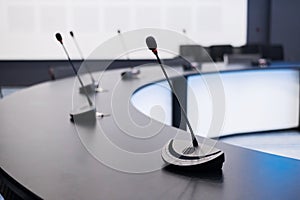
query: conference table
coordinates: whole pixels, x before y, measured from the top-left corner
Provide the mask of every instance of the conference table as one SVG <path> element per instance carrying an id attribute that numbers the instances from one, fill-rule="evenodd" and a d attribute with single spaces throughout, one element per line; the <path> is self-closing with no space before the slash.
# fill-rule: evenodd
<path id="1" fill-rule="evenodd" d="M 167 141 L 176 136 L 190 138 L 186 131 L 152 119 L 144 114 L 133 105 L 130 99 L 132 95 L 141 89 L 164 79 L 162 72 L 157 65 L 140 67 L 140 73 L 137 78 L 123 80 L 120 75 L 125 69 L 108 70 L 104 72 L 94 72 L 95 76 L 99 78 L 101 87 L 108 91 L 91 95 L 98 112 L 110 114 L 102 118 L 98 117 L 95 122 L 82 123 L 70 122 L 69 113 L 72 108 L 86 103 L 85 97 L 78 92 L 78 83 L 74 77 L 38 84 L 6 97 L 0 101 L 0 163 L 2 176 L 9 182 L 18 185 L 19 192 L 24 198 L 33 199 L 138 199 L 203 199 L 207 200 L 216 199 L 232 200 L 237 199 L 251 200 L 256 199 L 299 199 L 300 193 L 298 185 L 300 181 L 300 161 L 293 159 L 261 152 L 207 139 L 225 153 L 225 161 L 222 170 L 198 172 L 192 172 L 169 169 L 161 157 L 161 149 Z M 168 71 L 170 77 L 193 75 L 194 71 L 184 71 L 179 67 Z M 261 68 L 248 67 L 242 68 L 235 67 L 221 69 L 220 73 L 234 73 L 247 70 L 262 70 Z M 214 72 L 203 69 L 202 74 Z M 202 137 L 198 136 L 199 141 L 204 141 Z M 290 67 L 291 71 L 299 69 Z M 264 70 L 275 70 L 266 68 Z"/>

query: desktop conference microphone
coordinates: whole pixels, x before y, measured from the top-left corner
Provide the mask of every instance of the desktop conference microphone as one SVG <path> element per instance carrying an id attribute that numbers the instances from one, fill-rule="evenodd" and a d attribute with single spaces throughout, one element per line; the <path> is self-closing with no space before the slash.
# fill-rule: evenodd
<path id="1" fill-rule="evenodd" d="M 84 66 L 85 66 L 86 70 L 88 73 L 92 81 L 93 82 L 89 84 L 84 86 L 86 89 L 88 93 L 101 92 L 106 92 L 107 90 L 102 89 L 99 85 L 95 80 L 89 68 L 85 62 L 84 64 L 84 57 L 80 47 L 77 41 L 73 32 L 74 31 L 69 31 L 71 37 L 72 37 L 77 50 L 80 56 Z M 84 91 L 83 87 L 79 87 L 81 88 L 79 89 L 81 93 L 84 93 Z"/>
<path id="2" fill-rule="evenodd" d="M 184 27 L 182 30 L 183 35 L 185 35 L 185 45 L 191 44 L 190 43 L 190 42 L 187 36 L 188 35 L 186 30 Z"/>
<path id="3" fill-rule="evenodd" d="M 56 33 L 55 36 L 58 41 L 62 46 L 64 51 L 73 70 L 73 71 L 77 77 L 78 80 L 82 88 L 83 88 L 84 94 L 88 102 L 88 105 L 78 108 L 73 109 L 70 114 L 71 120 L 72 121 L 74 121 L 74 118 L 77 119 L 81 120 L 82 119 L 94 120 L 96 116 L 96 109 L 92 102 L 84 85 L 79 75 L 78 74 L 76 69 L 74 65 L 71 60 L 67 50 L 64 45 L 62 37 L 60 33 Z"/>
<path id="4" fill-rule="evenodd" d="M 136 79 L 139 74 L 140 74 L 140 70 L 132 67 L 131 66 L 130 70 L 122 72 L 121 75 L 122 79 L 125 80 Z M 117 32 L 121 42 L 122 48 L 123 46 L 123 51 L 126 53 L 127 51 L 127 50 L 123 36 L 120 29 L 118 29 Z M 127 60 L 130 60 L 130 58 L 128 54 L 127 53 L 126 56 Z"/>
<path id="5" fill-rule="evenodd" d="M 178 101 L 179 105 L 183 116 L 185 120 L 190 131 L 192 141 L 173 139 L 166 144 L 162 150 L 162 158 L 173 167 L 185 167 L 186 169 L 197 170 L 210 170 L 221 169 L 224 161 L 224 153 L 220 150 L 215 148 L 208 145 L 202 144 L 200 147 L 185 111 L 179 100 Z M 156 58 L 167 81 L 174 96 L 176 96 L 174 88 L 158 55 L 157 44 L 153 36 L 148 36 L 146 39 L 146 43 L 148 47 L 153 53 L 156 57 Z"/>
<path id="6" fill-rule="evenodd" d="M 123 46 L 123 50 L 126 54 L 127 50 L 124 39 L 121 33 L 121 30 L 119 29 L 118 28 L 117 32 L 121 42 L 122 48 Z M 127 60 L 130 60 L 129 56 L 127 53 L 126 56 Z"/>

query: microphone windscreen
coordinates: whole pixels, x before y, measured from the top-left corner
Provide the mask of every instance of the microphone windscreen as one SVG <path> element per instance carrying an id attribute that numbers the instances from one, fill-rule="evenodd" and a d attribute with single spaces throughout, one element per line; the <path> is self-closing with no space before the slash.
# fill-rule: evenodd
<path id="1" fill-rule="evenodd" d="M 157 44 L 154 38 L 155 37 L 149 36 L 146 38 L 146 43 L 149 49 L 152 50 L 152 51 L 157 49 Z"/>
<path id="2" fill-rule="evenodd" d="M 117 30 L 117 33 L 120 34 L 122 32 L 119 30 Z"/>
<path id="3" fill-rule="evenodd" d="M 62 43 L 62 37 L 60 33 L 56 33 L 55 36 L 57 40 L 61 43 Z"/>
<path id="4" fill-rule="evenodd" d="M 71 38 L 72 37 L 74 37 L 73 31 L 70 31 Z"/>

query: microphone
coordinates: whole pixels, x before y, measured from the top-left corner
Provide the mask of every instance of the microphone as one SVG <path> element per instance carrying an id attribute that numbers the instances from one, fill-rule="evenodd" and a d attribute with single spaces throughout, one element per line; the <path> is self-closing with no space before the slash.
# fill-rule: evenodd
<path id="1" fill-rule="evenodd" d="M 187 46 L 190 42 L 187 36 L 187 32 L 185 28 L 183 28 L 182 30 L 183 36 L 184 34 L 186 38 L 185 41 L 186 39 L 185 43 Z"/>
<path id="2" fill-rule="evenodd" d="M 122 79 L 124 80 L 128 80 L 138 78 L 136 77 L 140 74 L 140 70 L 138 69 L 136 69 L 132 67 L 130 67 L 130 70 L 122 72 L 121 75 Z M 121 44 L 123 48 L 124 52 L 127 52 L 127 50 L 123 36 L 120 29 L 118 29 L 117 32 L 121 42 Z M 130 60 L 130 58 L 128 54 L 126 54 L 127 61 L 128 60 Z"/>
<path id="3" fill-rule="evenodd" d="M 200 169 L 205 170 L 218 169 L 222 168 L 224 160 L 224 154 L 221 150 L 202 144 L 202 146 L 200 147 L 189 120 L 185 111 L 179 100 L 178 101 L 179 105 L 183 116 L 186 122 L 191 135 L 191 143 L 187 141 L 181 140 L 177 140 L 173 139 L 168 142 L 164 147 L 162 151 L 162 158 L 173 167 L 184 167 L 191 170 L 195 169 L 199 170 Z M 148 36 L 146 39 L 146 43 L 149 50 L 155 55 L 159 65 L 167 81 L 174 96 L 176 96 L 175 90 L 161 61 L 158 55 L 157 44 L 153 36 Z M 204 153 L 209 150 L 209 153 Z"/>
<path id="4" fill-rule="evenodd" d="M 168 83 L 174 95 L 175 95 L 175 89 L 174 89 L 172 84 L 164 68 L 158 55 L 157 46 L 157 44 L 154 38 L 155 37 L 150 36 L 146 38 L 146 43 L 150 51 L 151 50 L 154 54 L 159 64 Z M 192 143 L 194 147 L 198 147 L 199 146 L 196 138 L 190 123 L 184 110 L 183 110 L 181 105 L 180 105 L 183 115 L 187 123 L 187 125 L 190 131 L 192 139 Z"/>
<path id="5" fill-rule="evenodd" d="M 62 37 L 60 33 L 56 33 L 55 36 L 58 42 L 61 44 L 70 64 L 72 69 L 76 76 L 80 84 L 83 89 L 83 91 L 88 103 L 88 106 L 84 106 L 79 108 L 75 108 L 75 109 L 71 111 L 70 115 L 72 123 L 73 121 L 74 123 L 74 118 L 79 119 L 95 119 L 96 115 L 96 109 L 92 102 L 84 85 L 79 75 L 78 74 L 76 69 L 73 63 L 70 58 L 69 54 L 65 46 L 64 46 Z"/>
<path id="6" fill-rule="evenodd" d="M 123 37 L 121 33 L 121 30 L 119 29 L 118 28 L 117 32 L 121 42 L 122 47 L 125 53 L 126 52 L 128 51 L 127 50 L 125 42 Z M 127 60 L 130 60 L 129 56 L 127 53 L 126 55 Z"/>
<path id="7" fill-rule="evenodd" d="M 77 41 L 73 32 L 74 31 L 69 31 L 70 35 L 73 39 L 73 41 L 79 54 L 84 65 L 92 81 L 92 83 L 84 86 L 88 92 L 88 93 L 101 92 L 106 92 L 107 90 L 102 89 L 99 85 L 95 80 L 89 68 L 85 62 L 84 64 L 84 57 L 80 47 Z M 83 93 L 84 91 L 83 87 L 80 87 L 80 92 Z"/>

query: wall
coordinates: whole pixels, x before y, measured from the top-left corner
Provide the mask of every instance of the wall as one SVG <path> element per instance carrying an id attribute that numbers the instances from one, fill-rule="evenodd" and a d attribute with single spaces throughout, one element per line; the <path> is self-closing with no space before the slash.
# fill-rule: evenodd
<path id="1" fill-rule="evenodd" d="M 11 0 L 0 0 L 0 59 L 30 59 L 34 60 L 57 59 L 64 59 L 65 57 L 59 49 L 54 37 L 55 32 L 61 32 L 64 38 L 64 41 L 72 57 L 76 59 L 81 59 L 74 47 L 72 39 L 69 35 L 69 31 L 73 31 L 77 38 L 85 58 L 93 52 L 99 46 L 114 36 L 118 39 L 117 30 L 121 29 L 122 33 L 133 30 L 145 28 L 158 28 L 172 30 L 181 33 L 185 28 L 187 36 L 196 42 L 204 46 L 209 46 L 215 44 L 231 44 L 235 46 L 239 46 L 245 44 L 246 40 L 247 0 L 195 0 L 190 1 L 180 0 L 155 0 L 155 2 L 144 0 L 75 0 L 59 0 L 61 1 L 45 0 L 39 1 L 33 0 L 29 1 Z M 124 40 L 125 47 L 120 47 L 125 50 L 130 50 L 130 45 L 139 41 L 133 41 L 124 34 L 119 40 Z M 139 59 L 151 59 L 153 55 L 147 54 L 142 56 L 133 54 L 131 58 L 134 56 Z M 143 40 L 140 48 L 145 46 Z M 110 59 L 115 58 L 110 56 L 105 59 Z"/>
<path id="2" fill-rule="evenodd" d="M 248 22 L 247 39 L 247 43 L 283 44 L 284 48 L 285 60 L 288 61 L 300 61 L 300 22 L 299 24 L 300 14 L 299 10 L 300 6 L 300 0 L 248 0 Z"/>
<path id="3" fill-rule="evenodd" d="M 300 61 L 300 22 L 297 21 L 300 19 L 300 12 L 298 11 L 300 7 L 300 0 L 248 0 L 248 20 L 247 39 L 247 43 L 280 43 L 284 45 L 286 61 Z M 0 61 L 0 85 L 28 85 L 47 80 L 49 79 L 48 70 L 49 66 L 57 65 L 60 66 L 66 66 L 69 64 L 64 61 L 31 61 L 29 60 L 25 62 L 19 61 Z M 16 77 L 16 70 L 20 74 L 18 80 Z"/>
<path id="4" fill-rule="evenodd" d="M 272 43 L 279 43 L 284 45 L 285 55 L 285 59 L 288 61 L 300 61 L 300 10 L 299 12 L 300 6 L 300 0 L 272 0 L 271 9 L 272 10 L 271 15 L 271 30 L 270 39 Z"/>
<path id="5" fill-rule="evenodd" d="M 247 24 L 248 22 L 247 35 L 247 43 L 267 43 L 269 39 L 269 26 L 270 4 L 270 0 L 248 0 L 248 19 Z"/>

